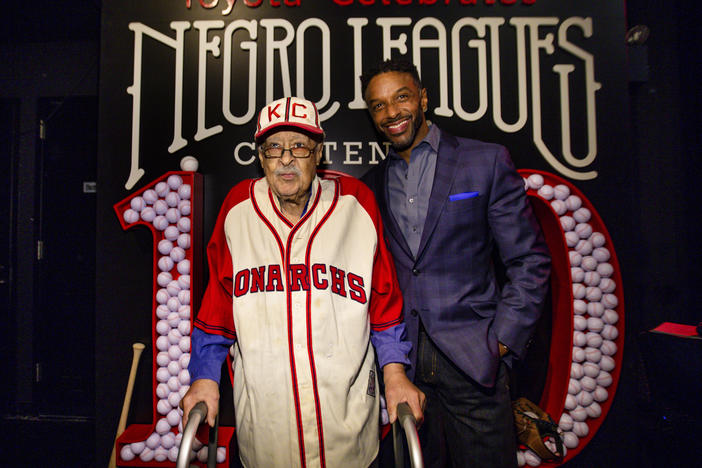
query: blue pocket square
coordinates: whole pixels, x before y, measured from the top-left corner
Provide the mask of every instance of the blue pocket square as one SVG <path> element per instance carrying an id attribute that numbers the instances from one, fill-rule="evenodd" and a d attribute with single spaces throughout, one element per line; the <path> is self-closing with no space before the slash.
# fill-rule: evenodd
<path id="1" fill-rule="evenodd" d="M 466 192 L 454 194 L 449 196 L 449 200 L 452 201 L 456 201 L 475 197 L 479 195 L 479 191 L 475 191 L 471 192 Z"/>

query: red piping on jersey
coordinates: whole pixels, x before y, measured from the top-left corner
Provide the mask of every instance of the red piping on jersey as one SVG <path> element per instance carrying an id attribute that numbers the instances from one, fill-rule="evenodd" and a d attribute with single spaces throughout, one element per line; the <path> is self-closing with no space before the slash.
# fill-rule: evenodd
<path id="1" fill-rule="evenodd" d="M 269 186 L 268 193 L 268 195 L 272 206 L 274 211 L 276 214 L 280 219 L 282 221 L 290 228 L 294 226 L 292 222 L 286 218 L 284 214 L 279 210 L 274 200 L 274 196 Z"/>
<path id="2" fill-rule="evenodd" d="M 306 466 L 305 459 L 304 436 L 301 421 L 301 413 L 299 399 L 294 352 L 292 338 L 292 322 L 289 286 L 287 286 L 289 271 L 286 253 L 281 240 L 277 232 L 270 222 L 263 214 L 255 200 L 254 193 L 254 183 L 252 183 L 250 190 L 250 198 L 255 211 L 259 217 L 270 230 L 277 242 L 281 255 L 281 260 L 285 268 L 285 276 L 287 303 L 287 321 L 288 333 L 289 355 L 292 385 L 294 400 L 297 431 L 300 459 L 302 468 Z M 269 195 L 272 194 L 269 187 Z"/>
<path id="3" fill-rule="evenodd" d="M 325 455 L 325 450 L 323 430 L 322 415 L 317 382 L 312 339 L 311 294 L 311 289 L 306 292 L 306 310 L 307 332 L 307 343 L 313 387 L 320 452 L 320 466 L 323 468 L 326 466 Z M 340 189 L 338 181 L 334 180 L 335 186 L 335 191 L 332 203 L 330 207 L 322 218 L 317 224 L 312 232 L 308 241 L 305 257 L 305 264 L 309 266 L 310 264 L 311 247 L 314 239 L 322 227 L 326 222 L 335 208 L 339 198 Z M 319 187 L 318 194 L 323 190 Z"/>

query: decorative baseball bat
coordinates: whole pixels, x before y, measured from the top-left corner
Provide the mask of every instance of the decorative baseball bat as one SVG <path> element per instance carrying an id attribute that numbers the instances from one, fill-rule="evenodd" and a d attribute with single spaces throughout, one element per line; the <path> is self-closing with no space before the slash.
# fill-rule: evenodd
<path id="1" fill-rule="evenodd" d="M 116 442 L 118 437 L 123 433 L 125 429 L 132 396 L 133 389 L 136 377 L 136 374 L 141 354 L 145 347 L 144 344 L 137 342 L 132 345 L 133 351 L 133 357 L 129 376 L 125 396 L 123 405 L 119 421 L 116 435 L 108 468 L 116 468 Z"/>

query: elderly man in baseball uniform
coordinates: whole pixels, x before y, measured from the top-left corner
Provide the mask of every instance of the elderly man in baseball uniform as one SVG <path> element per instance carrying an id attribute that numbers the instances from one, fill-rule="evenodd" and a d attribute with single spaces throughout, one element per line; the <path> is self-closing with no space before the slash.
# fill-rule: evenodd
<path id="1" fill-rule="evenodd" d="M 234 402 L 240 458 L 245 467 L 366 467 L 373 463 L 379 446 L 379 399 L 375 357 L 383 371 L 389 415 L 394 420 L 398 402 L 408 402 L 416 418 L 421 421 L 424 395 L 404 376 L 410 345 L 404 338 L 402 301 L 393 263 L 384 241 L 380 215 L 371 191 L 353 177 L 322 179 L 315 173 L 322 156 L 324 135 L 314 103 L 290 96 L 273 102 L 260 111 L 255 137 L 265 177 L 241 182 L 226 195 L 207 249 L 210 278 L 193 330 L 190 369 L 192 384 L 182 403 L 186 415 L 199 400 L 208 404 L 208 423 L 212 426 L 218 409 L 220 368 L 232 348 L 234 371 Z"/>

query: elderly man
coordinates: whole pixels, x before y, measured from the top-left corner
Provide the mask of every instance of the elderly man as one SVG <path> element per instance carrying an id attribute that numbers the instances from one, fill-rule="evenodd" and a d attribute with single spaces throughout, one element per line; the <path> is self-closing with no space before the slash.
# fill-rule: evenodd
<path id="1" fill-rule="evenodd" d="M 324 135 L 314 103 L 293 96 L 272 102 L 260 111 L 255 137 L 265 178 L 244 181 L 235 186 L 225 199 L 207 250 L 211 275 L 192 334 L 191 387 L 182 400 L 186 416 L 197 401 L 206 402 L 210 426 L 218 409 L 220 368 L 232 344 L 234 367 L 234 402 L 240 458 L 246 467 L 367 467 L 375 460 L 379 442 L 379 400 L 374 347 L 383 372 L 390 419 L 394 421 L 397 402 L 407 401 L 417 418 L 422 419 L 423 395 L 404 375 L 409 343 L 403 340 L 402 302 L 391 257 L 386 249 L 379 212 L 371 192 L 353 177 L 322 180 L 315 173 L 322 154 Z"/>

